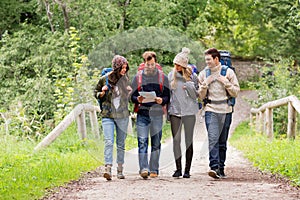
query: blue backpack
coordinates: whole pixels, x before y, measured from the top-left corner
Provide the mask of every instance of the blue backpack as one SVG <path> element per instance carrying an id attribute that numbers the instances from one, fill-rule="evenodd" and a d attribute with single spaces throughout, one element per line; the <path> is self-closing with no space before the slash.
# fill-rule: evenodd
<path id="1" fill-rule="evenodd" d="M 220 50 L 219 52 L 221 56 L 220 60 L 222 68 L 220 73 L 222 76 L 226 76 L 227 70 L 229 68 L 233 70 L 235 73 L 235 70 L 233 66 L 232 67 L 231 59 L 231 55 L 229 51 L 224 50 Z M 236 101 L 234 97 L 230 97 L 228 94 L 228 102 L 227 100 L 228 105 L 229 105 L 233 107 L 234 106 Z M 210 69 L 206 69 L 206 77 L 207 77 L 212 74 Z M 210 103 L 211 100 L 210 100 L 206 97 L 204 101 L 204 104 Z M 222 101 L 218 103 L 223 103 Z"/>
<path id="2" fill-rule="evenodd" d="M 103 68 L 101 73 L 101 77 L 104 76 L 106 77 L 106 83 L 105 83 L 108 87 L 109 91 L 111 87 L 110 86 L 108 82 L 108 73 L 112 71 L 114 69 L 110 68 Z M 102 101 L 101 100 L 97 98 L 97 100 L 101 110 L 101 112 L 103 108 L 102 105 Z M 107 91 L 106 92 L 107 94 Z"/>

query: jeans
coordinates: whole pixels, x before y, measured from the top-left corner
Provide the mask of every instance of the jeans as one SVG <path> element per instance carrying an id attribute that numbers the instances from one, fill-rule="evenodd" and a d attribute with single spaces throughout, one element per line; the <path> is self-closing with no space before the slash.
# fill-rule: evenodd
<path id="1" fill-rule="evenodd" d="M 209 146 L 209 165 L 211 169 L 224 169 L 225 165 L 227 146 L 227 141 L 230 127 L 232 119 L 232 113 L 223 113 L 205 112 L 205 121 L 208 134 Z"/>
<path id="2" fill-rule="evenodd" d="M 136 124 L 138 140 L 138 145 L 139 163 L 140 171 L 145 170 L 159 174 L 159 161 L 161 146 L 162 129 L 163 121 L 163 116 L 149 116 L 139 115 L 138 113 Z M 149 164 L 148 163 L 148 146 L 149 136 L 149 132 L 150 130 L 151 144 L 151 152 Z"/>
<path id="3" fill-rule="evenodd" d="M 191 164 L 193 156 L 193 142 L 194 128 L 196 119 L 195 115 L 184 116 L 180 117 L 172 115 L 170 115 L 171 128 L 172 132 L 173 142 L 173 150 L 175 159 L 176 169 L 181 171 L 182 169 L 181 159 L 182 155 L 181 148 L 181 133 L 182 125 L 184 125 L 185 147 L 186 145 L 185 151 L 186 157 L 185 172 L 189 172 L 191 167 Z"/>
<path id="4" fill-rule="evenodd" d="M 116 119 L 108 118 L 102 118 L 102 124 L 104 135 L 105 146 L 104 150 L 105 164 L 108 165 L 112 165 L 113 161 L 113 156 L 114 136 L 114 131 L 116 128 L 116 136 L 117 154 L 117 158 L 116 162 L 119 164 L 123 164 L 124 162 L 125 146 L 125 140 L 127 135 L 127 131 L 129 118 L 127 117 L 125 118 Z"/>

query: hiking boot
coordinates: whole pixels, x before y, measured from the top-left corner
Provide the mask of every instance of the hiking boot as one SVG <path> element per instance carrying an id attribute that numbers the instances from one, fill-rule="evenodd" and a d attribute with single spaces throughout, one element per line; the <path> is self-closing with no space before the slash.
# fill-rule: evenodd
<path id="1" fill-rule="evenodd" d="M 219 172 L 220 178 L 226 178 L 226 176 L 224 172 L 224 169 L 219 169 Z"/>
<path id="2" fill-rule="evenodd" d="M 158 174 L 155 172 L 151 172 L 150 174 L 150 178 L 154 178 L 158 177 Z"/>
<path id="3" fill-rule="evenodd" d="M 182 173 L 180 169 L 177 169 L 173 175 L 172 176 L 172 177 L 176 177 L 177 178 L 183 175 L 182 174 Z"/>
<path id="4" fill-rule="evenodd" d="M 123 167 L 117 167 L 117 178 L 120 179 L 125 179 L 125 176 L 123 174 Z"/>
<path id="5" fill-rule="evenodd" d="M 106 165 L 105 167 L 105 171 L 103 175 L 103 177 L 107 179 L 108 180 L 112 180 L 111 167 L 111 165 Z"/>
<path id="6" fill-rule="evenodd" d="M 142 172 L 141 170 L 140 176 L 145 179 L 149 178 L 148 177 L 148 173 L 149 175 L 148 170 L 143 170 Z"/>
<path id="7" fill-rule="evenodd" d="M 189 172 L 185 172 L 183 176 L 183 178 L 190 178 L 190 173 Z"/>
<path id="8" fill-rule="evenodd" d="M 211 169 L 208 173 L 209 176 L 213 178 L 218 179 L 220 178 L 219 170 L 217 169 Z"/>

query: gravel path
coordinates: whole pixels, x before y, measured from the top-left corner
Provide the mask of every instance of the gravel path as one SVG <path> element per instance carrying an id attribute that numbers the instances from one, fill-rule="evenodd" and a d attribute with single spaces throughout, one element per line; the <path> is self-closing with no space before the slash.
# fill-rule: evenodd
<path id="1" fill-rule="evenodd" d="M 179 199 L 210 199 L 214 200 L 229 199 L 249 200 L 264 199 L 280 200 L 285 199 L 300 199 L 300 190 L 296 188 L 291 187 L 286 180 L 275 178 L 269 174 L 264 174 L 255 168 L 243 157 L 242 153 L 229 145 L 225 171 L 228 177 L 227 179 L 214 180 L 207 175 L 208 167 L 208 159 L 207 134 L 205 130 L 203 119 L 199 112 L 194 139 L 194 156 L 191 171 L 191 179 L 175 178 L 170 177 L 174 171 L 175 167 L 172 150 L 172 139 L 163 144 L 160 163 L 160 174 L 158 178 L 144 180 L 137 175 L 138 170 L 137 151 L 136 149 L 126 152 L 125 169 L 126 179 L 122 180 L 117 179 L 115 175 L 116 171 L 113 172 L 114 176 L 112 181 L 107 181 L 101 176 L 102 166 L 99 170 L 86 174 L 82 179 L 73 182 L 64 187 L 57 188 L 57 192 L 53 193 L 44 199 L 86 199 L 93 200 L 104 199 L 108 200 L 113 199 L 135 200 L 156 199 L 164 199 L 168 200 Z M 249 117 L 249 112 L 250 108 L 244 98 L 256 98 L 255 93 L 248 91 L 242 91 L 237 100 L 231 129 L 231 133 L 238 124 Z"/>

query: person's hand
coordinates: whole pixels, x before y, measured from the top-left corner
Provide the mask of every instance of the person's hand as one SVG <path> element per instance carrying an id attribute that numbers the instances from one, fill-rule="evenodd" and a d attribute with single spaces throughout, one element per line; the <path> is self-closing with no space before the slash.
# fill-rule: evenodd
<path id="1" fill-rule="evenodd" d="M 132 90 L 131 86 L 127 86 L 126 88 L 129 93 L 133 91 Z"/>
<path id="2" fill-rule="evenodd" d="M 108 91 L 109 89 L 107 85 L 105 85 L 102 87 L 102 91 Z"/>
<path id="3" fill-rule="evenodd" d="M 138 96 L 137 99 L 139 103 L 143 103 L 142 102 L 145 98 L 142 96 Z"/>
<path id="4" fill-rule="evenodd" d="M 162 104 L 163 100 L 161 97 L 157 97 L 156 96 L 155 101 L 157 104 Z"/>
<path id="5" fill-rule="evenodd" d="M 229 81 L 228 80 L 225 76 L 221 76 L 221 75 L 216 79 L 224 85 L 227 85 L 225 84 Z"/>
<path id="6" fill-rule="evenodd" d="M 207 77 L 204 82 L 205 82 L 206 85 L 208 85 L 217 79 L 216 78 L 216 77 L 212 75 L 211 75 Z"/>

